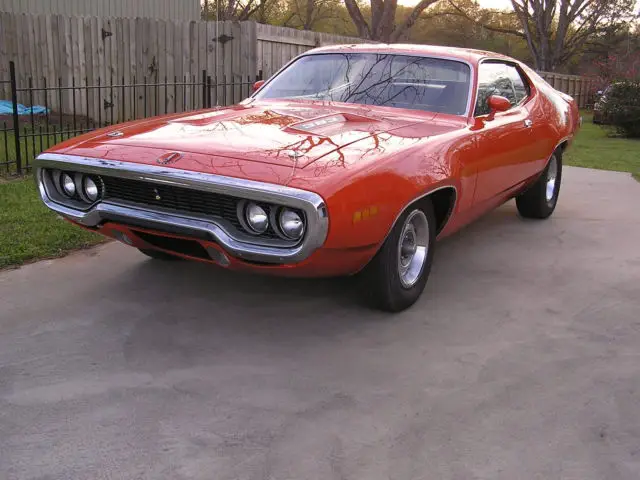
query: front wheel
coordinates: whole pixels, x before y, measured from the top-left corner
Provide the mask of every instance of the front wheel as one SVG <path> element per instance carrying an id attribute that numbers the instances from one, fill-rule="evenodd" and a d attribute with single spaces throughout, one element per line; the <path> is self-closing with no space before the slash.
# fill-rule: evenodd
<path id="1" fill-rule="evenodd" d="M 562 173 L 562 157 L 560 152 L 556 151 L 551 157 L 545 169 L 539 179 L 527 190 L 516 198 L 516 204 L 519 212 L 522 217 L 529 218 L 544 219 L 549 217 L 555 209 L 559 195 Z"/>
<path id="2" fill-rule="evenodd" d="M 424 290 L 430 271 L 434 252 L 436 223 L 431 201 L 427 199 L 417 205 L 411 207 L 401 215 L 379 251 L 362 273 L 365 283 L 366 292 L 372 304 L 380 309 L 391 312 L 399 312 L 413 305 Z"/>

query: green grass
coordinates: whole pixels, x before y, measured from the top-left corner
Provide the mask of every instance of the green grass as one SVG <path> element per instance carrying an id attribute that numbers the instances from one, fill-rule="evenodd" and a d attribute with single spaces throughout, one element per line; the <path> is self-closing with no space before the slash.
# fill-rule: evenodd
<path id="1" fill-rule="evenodd" d="M 610 137 L 611 130 L 593 124 L 591 114 L 583 113 L 584 123 L 573 144 L 568 150 L 564 158 L 564 163 L 568 165 L 598 169 L 619 171 L 632 173 L 636 179 L 640 180 L 640 140 Z"/>
<path id="2" fill-rule="evenodd" d="M 72 250 L 90 246 L 102 242 L 104 238 L 96 234 L 86 231 L 63 220 L 45 207 L 39 198 L 33 179 L 25 178 L 8 182 L 0 183 L 0 268 L 17 265 L 36 259 L 61 256 Z"/>
<path id="3" fill-rule="evenodd" d="M 43 134 L 42 138 L 38 136 L 34 137 L 20 138 L 22 167 L 25 168 L 40 152 L 61 141 L 63 137 L 60 135 L 48 135 Z M 7 161 L 16 161 L 15 137 L 13 131 L 3 131 L 0 126 L 0 164 Z M 16 170 L 16 164 L 11 164 L 8 169 L 4 166 L 0 167 L 0 175 L 14 174 Z M 31 130 L 25 133 L 30 134 Z"/>

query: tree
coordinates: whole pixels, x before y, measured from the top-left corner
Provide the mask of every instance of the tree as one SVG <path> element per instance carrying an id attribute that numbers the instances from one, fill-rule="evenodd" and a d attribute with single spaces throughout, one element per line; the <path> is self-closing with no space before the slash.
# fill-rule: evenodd
<path id="1" fill-rule="evenodd" d="M 250 19 L 253 15 L 264 11 L 271 5 L 277 3 L 277 0 L 206 0 L 202 7 L 202 19 L 213 19 L 222 21 L 227 20 L 245 21 Z"/>
<path id="2" fill-rule="evenodd" d="M 507 27 L 483 22 L 458 4 L 456 0 L 448 0 L 452 7 L 461 15 L 473 20 L 489 30 L 518 36 L 525 39 L 537 70 L 554 71 L 582 50 L 588 42 L 598 37 L 617 30 L 627 23 L 635 5 L 635 0 L 511 0 L 513 12 L 519 23 L 518 28 Z"/>
<path id="3" fill-rule="evenodd" d="M 338 0 L 290 0 L 288 3 L 288 10 L 287 15 L 283 23 L 284 26 L 300 27 L 304 30 L 316 30 L 317 25 L 331 19 L 336 19 L 338 16 L 338 11 L 341 7 Z"/>
<path id="4" fill-rule="evenodd" d="M 519 23 L 513 12 L 487 9 L 481 9 L 474 0 L 456 0 L 456 4 L 472 15 L 475 21 L 460 15 L 447 1 L 440 2 L 421 15 L 415 26 L 411 29 L 408 35 L 408 40 L 413 43 L 432 44 L 478 49 L 499 52 L 522 60 L 526 62 L 531 62 L 526 43 L 522 38 L 492 31 L 482 27 L 483 23 L 518 29 Z"/>
<path id="5" fill-rule="evenodd" d="M 440 0 L 420 0 L 411 10 L 408 16 L 398 24 L 396 22 L 396 13 L 398 9 L 397 0 L 370 0 L 370 13 L 371 18 L 368 22 L 356 0 L 345 0 L 345 5 L 352 20 L 357 28 L 358 36 L 368 39 L 377 40 L 385 42 L 396 42 L 401 39 L 416 22 L 422 13 L 428 8 Z"/>

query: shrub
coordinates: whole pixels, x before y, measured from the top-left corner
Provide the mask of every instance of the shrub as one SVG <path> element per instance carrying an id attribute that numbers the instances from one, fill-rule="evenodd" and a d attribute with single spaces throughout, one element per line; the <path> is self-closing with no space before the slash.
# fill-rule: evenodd
<path id="1" fill-rule="evenodd" d="M 608 119 L 609 123 L 615 127 L 618 133 L 628 138 L 640 138 L 640 81 L 623 81 L 612 84 L 606 95 L 606 100 L 602 106 L 602 113 Z"/>

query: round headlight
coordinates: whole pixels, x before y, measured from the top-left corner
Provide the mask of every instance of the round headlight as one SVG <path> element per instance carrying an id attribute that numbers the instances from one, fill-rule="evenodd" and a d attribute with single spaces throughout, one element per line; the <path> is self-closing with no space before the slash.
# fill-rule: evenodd
<path id="1" fill-rule="evenodd" d="M 61 184 L 64 194 L 69 197 L 73 197 L 76 192 L 76 187 L 73 179 L 68 173 L 63 173 L 61 177 Z"/>
<path id="2" fill-rule="evenodd" d="M 98 199 L 99 193 L 99 189 L 97 185 L 93 179 L 87 176 L 85 176 L 83 180 L 83 190 L 86 197 L 90 202 L 94 202 Z"/>
<path id="3" fill-rule="evenodd" d="M 301 238 L 304 232 L 304 222 L 301 215 L 296 211 L 284 208 L 280 213 L 279 222 L 280 228 L 283 234 L 290 239 L 297 240 Z"/>
<path id="4" fill-rule="evenodd" d="M 245 210 L 245 216 L 247 224 L 251 230 L 256 233 L 260 234 L 264 233 L 267 229 L 269 225 L 268 215 L 264 208 L 254 203 L 248 203 Z"/>

